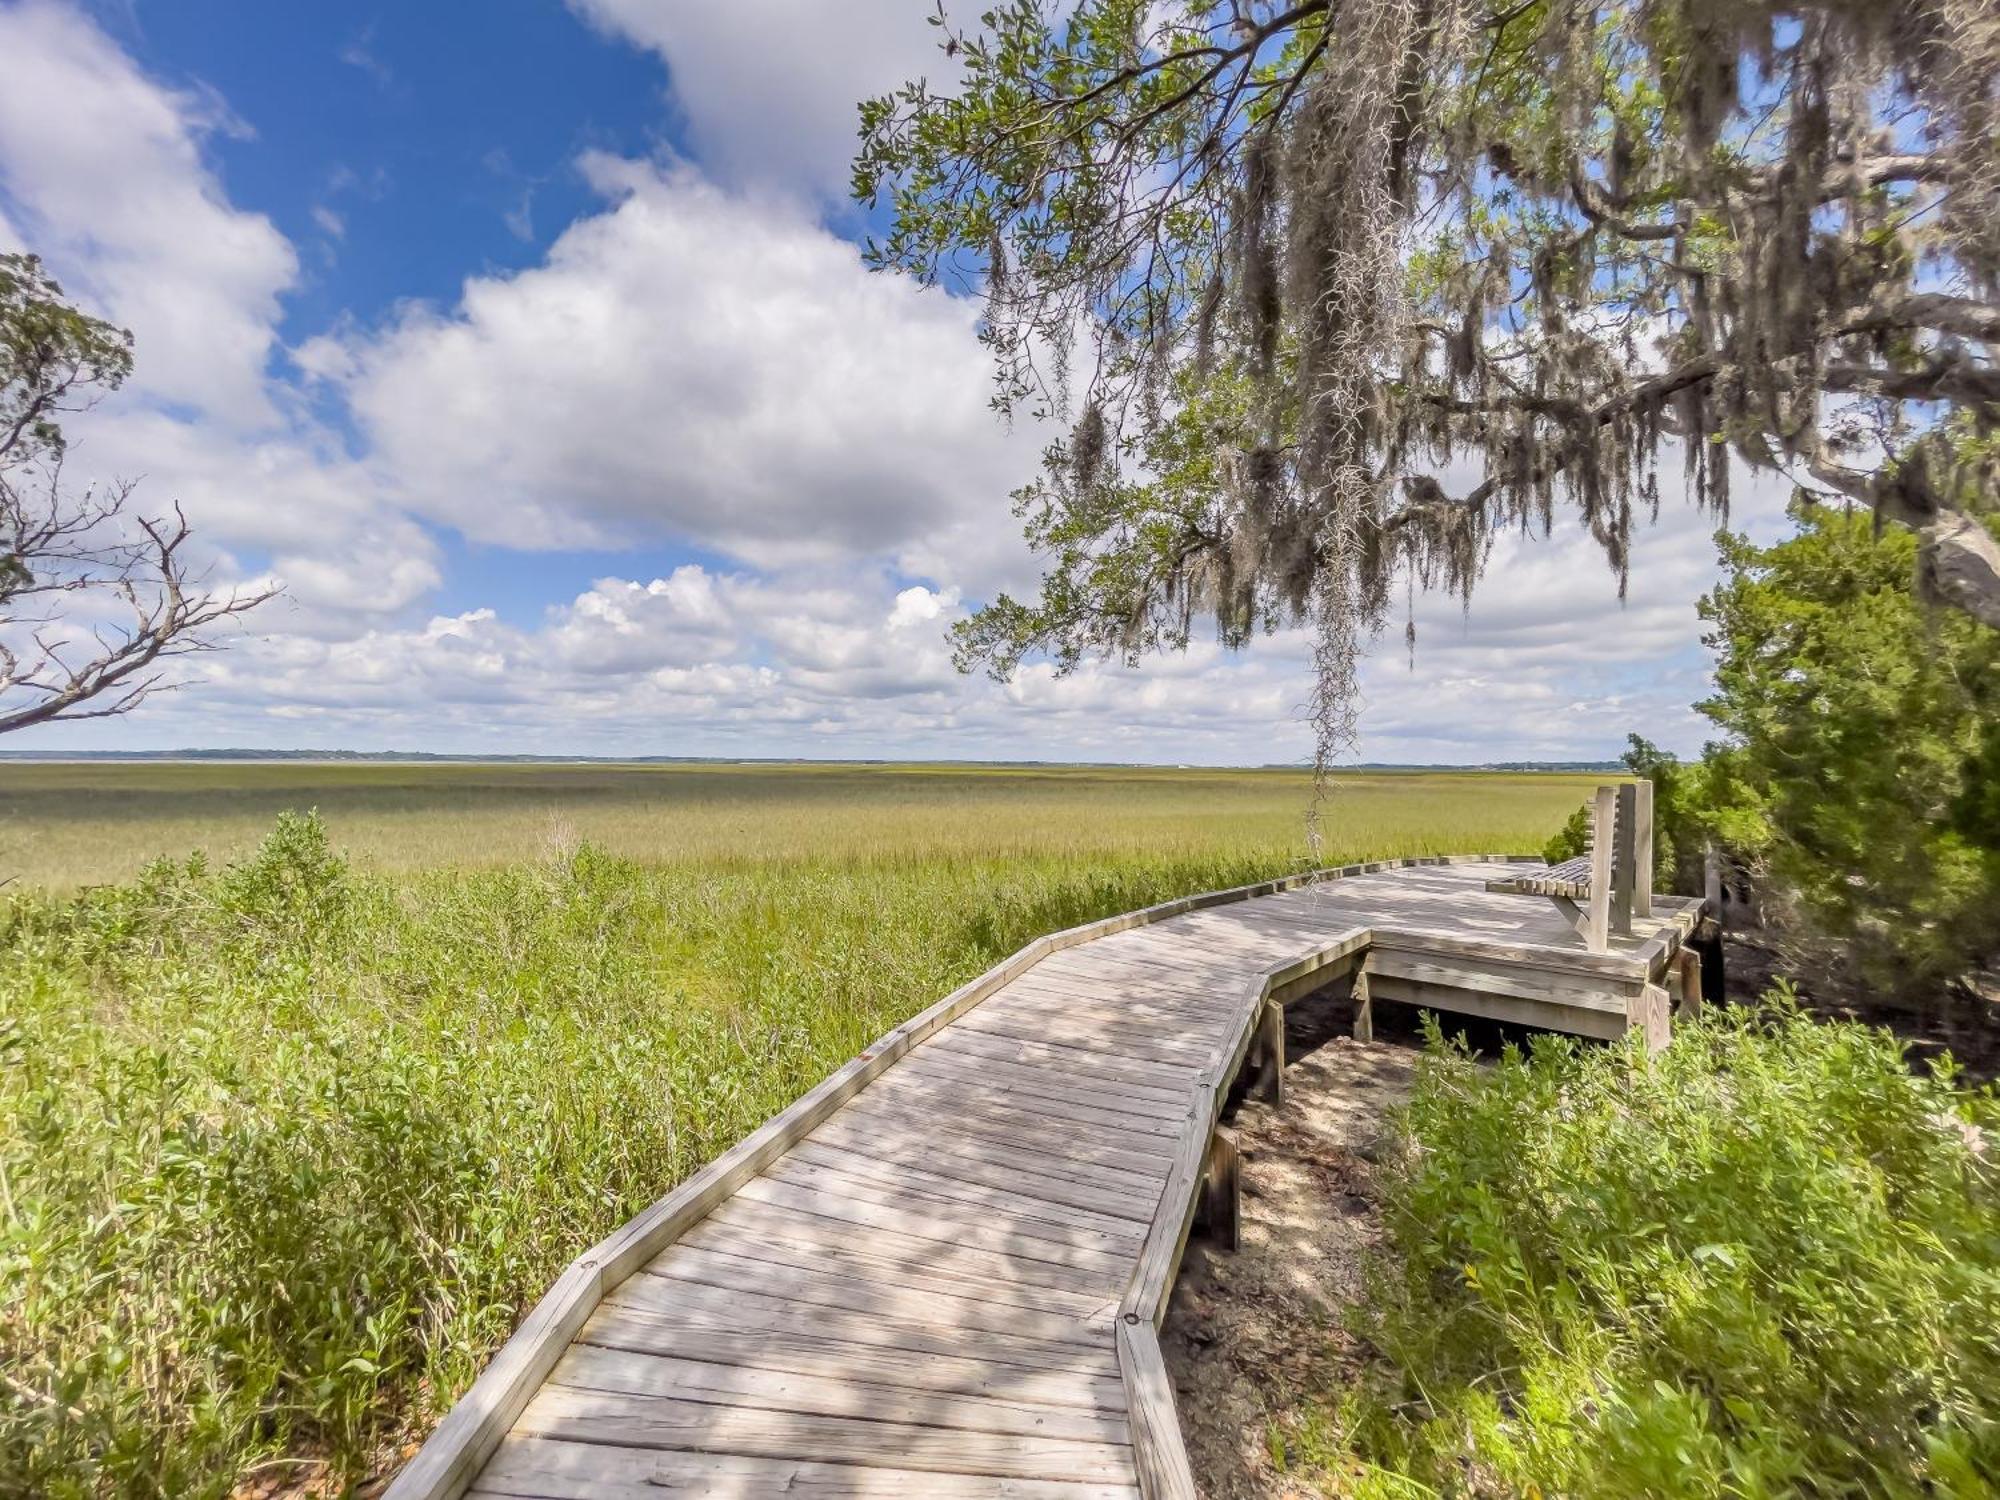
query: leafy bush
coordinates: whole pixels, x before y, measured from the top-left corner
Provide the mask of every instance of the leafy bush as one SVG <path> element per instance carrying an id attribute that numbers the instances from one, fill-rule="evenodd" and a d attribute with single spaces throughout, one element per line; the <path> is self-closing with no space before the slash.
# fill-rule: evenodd
<path id="1" fill-rule="evenodd" d="M 1544 861 L 1550 865 L 1555 865 L 1588 852 L 1593 816 L 1592 807 L 1587 802 L 1573 811 L 1557 834 L 1551 838 L 1542 851 Z"/>
<path id="2" fill-rule="evenodd" d="M 1732 848 L 1762 863 L 1777 892 L 1795 897 L 1801 930 L 1818 940 L 1806 955 L 1823 965 L 1850 965 L 1884 989 L 1927 990 L 2000 952 L 2000 634 L 1957 611 L 1930 611 L 1912 594 L 1916 538 L 1899 528 L 1876 533 L 1868 517 L 1821 509 L 1798 513 L 1799 534 L 1768 549 L 1725 537 L 1722 556 L 1730 576 L 1701 605 L 1718 658 L 1716 695 L 1701 707 L 1730 737 L 1710 750 L 1704 776 L 1718 827 Z"/>
<path id="3" fill-rule="evenodd" d="M 1407 1145 L 1384 1169 L 1389 1249 L 1366 1331 L 1382 1357 L 1378 1374 L 1305 1444 L 1361 1494 L 1524 1494 L 1588 1496 L 1990 1495 L 2000 1483 L 2000 1188 L 1990 1135 L 2000 1121 L 1994 1092 L 1955 1089 L 1948 1068 L 1915 1076 L 1887 1032 L 1807 1020 L 1782 993 L 1765 1010 L 1727 1012 L 1683 1027 L 1661 1056 L 1546 1037 L 1487 1068 L 1432 1034 L 1401 1128 Z"/>

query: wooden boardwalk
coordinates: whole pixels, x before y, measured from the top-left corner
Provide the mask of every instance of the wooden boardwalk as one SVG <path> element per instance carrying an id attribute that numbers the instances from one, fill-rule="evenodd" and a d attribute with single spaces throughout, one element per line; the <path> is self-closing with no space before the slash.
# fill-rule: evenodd
<path id="1" fill-rule="evenodd" d="M 1607 953 L 1593 953 L 1546 901 L 1483 890 L 1505 867 L 1487 858 L 1369 866 L 1178 902 L 1045 938 L 897 1030 L 570 1268 L 390 1490 L 388 1500 L 689 1495 L 1124 1500 L 1194 1494 L 1156 1334 L 1198 1197 L 1229 1189 L 1233 1158 L 1215 1127 L 1225 1092 L 1248 1061 L 1281 1088 L 1283 1002 L 1351 973 L 1360 997 L 1393 998 L 1609 1037 L 1639 1025 L 1660 1039 L 1678 951 L 1702 903 L 1664 899 Z"/>

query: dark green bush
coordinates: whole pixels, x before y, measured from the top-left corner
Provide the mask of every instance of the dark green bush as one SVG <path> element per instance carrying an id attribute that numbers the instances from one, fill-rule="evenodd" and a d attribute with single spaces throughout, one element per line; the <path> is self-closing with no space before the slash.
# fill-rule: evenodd
<path id="1" fill-rule="evenodd" d="M 1660 1057 L 1550 1037 L 1487 1068 L 1435 1035 L 1403 1123 L 1406 1147 L 1385 1170 L 1389 1254 L 1367 1331 L 1381 1358 L 1376 1376 L 1329 1419 L 1320 1456 L 1364 1493 L 1553 1494 L 1581 1496 L 1992 1495 L 2000 1484 L 2000 1197 L 1991 1132 L 2000 1121 L 1994 1093 L 1954 1088 L 1949 1068 L 1916 1076 L 1889 1034 L 1850 1024 L 1817 1025 L 1781 995 L 1765 1010 L 1723 1014 L 1682 1028 Z"/>
<path id="2" fill-rule="evenodd" d="M 1918 539 L 1902 527 L 1877 531 L 1870 516 L 1823 509 L 1797 512 L 1799 534 L 1766 549 L 1734 536 L 1723 538 L 1726 579 L 1700 606 L 1717 660 L 1715 695 L 1699 707 L 1726 732 L 1727 741 L 1711 747 L 1703 771 L 1709 813 L 1729 847 L 1761 868 L 1771 893 L 1786 899 L 1803 958 L 1838 977 L 1860 976 L 1881 990 L 1936 994 L 1944 982 L 2000 955 L 2000 694 L 2000 633 L 1958 611 L 1929 609 L 1912 591 Z"/>
<path id="3" fill-rule="evenodd" d="M 1588 851 L 1592 817 L 1592 807 L 1587 802 L 1573 811 L 1560 830 L 1545 844 L 1542 854 L 1546 863 L 1554 865 L 1583 854 Z"/>

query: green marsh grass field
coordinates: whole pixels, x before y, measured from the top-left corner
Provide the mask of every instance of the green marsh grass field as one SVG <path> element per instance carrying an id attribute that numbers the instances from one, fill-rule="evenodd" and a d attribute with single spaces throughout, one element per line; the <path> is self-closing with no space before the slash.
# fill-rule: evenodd
<path id="1" fill-rule="evenodd" d="M 226 1496 L 251 1474 L 332 1485 L 382 1470 L 438 1417 L 562 1265 L 891 1026 L 1041 933 L 1168 897 L 1279 874 L 1303 865 L 1308 779 L 1298 772 L 910 766 L 483 766 L 208 762 L 0 766 L 0 1037 L 0 1494 Z M 1378 774 L 1347 777 L 1326 809 L 1326 862 L 1421 853 L 1539 848 L 1583 796 L 1592 776 Z"/>
<path id="2" fill-rule="evenodd" d="M 130 877 L 152 858 L 201 850 L 218 860 L 252 849 L 281 811 L 318 809 L 338 845 L 362 868 L 388 872 L 501 865 L 540 857 L 551 840 L 585 840 L 610 853 L 644 861 L 907 860 L 966 856 L 1249 857 L 1302 861 L 1310 779 L 1299 771 L 922 765 L 568 765 L 152 762 L 126 763 L 0 764 L 0 875 L 59 889 Z M 1558 774 L 1375 772 L 1343 776 L 1326 812 L 1330 860 L 1485 849 L 1534 849 L 1601 776 Z"/>

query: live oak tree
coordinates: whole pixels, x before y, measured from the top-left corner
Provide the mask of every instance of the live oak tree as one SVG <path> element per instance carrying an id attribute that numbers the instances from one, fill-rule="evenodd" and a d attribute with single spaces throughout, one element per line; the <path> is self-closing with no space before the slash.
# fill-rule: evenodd
<path id="1" fill-rule="evenodd" d="M 1694 500 L 1724 515 L 1735 464 L 1786 476 L 1809 501 L 1841 497 L 1914 532 L 1922 596 L 2000 626 L 2000 549 L 1977 517 L 1995 505 L 2000 380 L 2000 17 L 1988 0 L 1302 0 L 1084 0 L 1074 7 L 1015 0 L 963 26 L 939 9 L 949 87 L 916 82 L 863 105 L 856 196 L 890 209 L 871 259 L 929 282 L 983 290 L 1001 412 L 1059 416 L 1068 430 L 1016 503 L 1047 569 L 1039 599 L 999 598 L 958 628 L 959 663 L 1006 674 L 1034 650 L 1068 670 L 1088 656 L 1181 648 L 1202 619 L 1231 647 L 1292 621 L 1314 627 L 1321 763 L 1351 735 L 1355 652 L 1384 624 L 1399 583 L 1469 595 L 1502 529 L 1546 532 L 1559 505 L 1581 514 L 1624 586 L 1634 523 L 1657 514 L 1662 445 L 1677 446 Z"/>
<path id="2" fill-rule="evenodd" d="M 191 577 L 184 552 L 191 530 L 176 505 L 170 518 L 138 514 L 131 507 L 135 486 L 128 482 L 76 490 L 65 484 L 62 417 L 86 409 L 125 380 L 132 364 L 131 335 L 75 308 L 32 255 L 0 253 L 0 734 L 39 723 L 120 715 L 170 684 L 168 659 L 213 645 L 205 629 L 266 601 L 273 591 L 210 592 Z"/>

